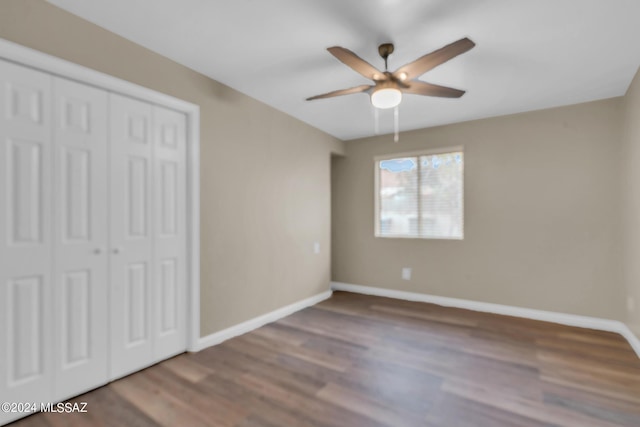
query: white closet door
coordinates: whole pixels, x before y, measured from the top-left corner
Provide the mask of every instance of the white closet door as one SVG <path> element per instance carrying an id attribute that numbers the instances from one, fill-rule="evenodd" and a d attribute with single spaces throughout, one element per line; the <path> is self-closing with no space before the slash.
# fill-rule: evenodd
<path id="1" fill-rule="evenodd" d="M 56 338 L 55 343 L 55 358 L 54 399 L 62 399 L 95 387 L 108 381 L 107 343 L 108 339 L 107 314 L 108 289 L 107 250 L 107 92 L 60 78 L 53 78 L 53 141 L 55 149 L 54 160 L 54 285 Z"/>
<path id="2" fill-rule="evenodd" d="M 110 94 L 110 153 L 110 195 L 111 247 L 110 251 L 111 267 L 111 297 L 110 301 L 111 333 L 111 378 L 120 377 L 153 363 L 152 328 L 153 315 L 152 311 L 153 291 L 152 239 L 153 225 L 151 220 L 152 210 L 152 110 L 149 104 L 115 94 Z"/>
<path id="3" fill-rule="evenodd" d="M 51 291 L 51 174 L 50 91 L 51 79 L 49 75 L 0 60 L 0 311 L 0 400 L 18 402 L 49 401 L 52 393 L 52 356 L 50 351 L 52 342 Z M 12 414 L 0 413 L 0 422 L 7 421 Z"/>
<path id="4" fill-rule="evenodd" d="M 154 135 L 154 242 L 155 278 L 154 282 L 155 306 L 154 333 L 154 356 L 157 361 L 184 351 L 186 347 L 186 321 L 185 317 L 186 291 L 186 240 L 186 184 L 185 180 L 186 128 L 186 118 L 184 114 L 160 107 L 153 107 Z"/>

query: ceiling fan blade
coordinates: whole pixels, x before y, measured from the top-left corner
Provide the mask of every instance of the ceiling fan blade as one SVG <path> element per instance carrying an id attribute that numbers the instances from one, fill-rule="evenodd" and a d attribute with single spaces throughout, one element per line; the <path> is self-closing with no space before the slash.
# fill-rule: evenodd
<path id="1" fill-rule="evenodd" d="M 366 78 L 373 80 L 379 80 L 385 75 L 373 66 L 349 50 L 338 46 L 334 46 L 327 49 L 333 56 Z"/>
<path id="2" fill-rule="evenodd" d="M 410 94 L 414 94 L 427 96 L 451 98 L 458 98 L 464 95 L 465 91 L 447 87 L 432 84 L 420 81 L 414 81 L 416 80 L 410 82 L 409 88 L 403 89 L 402 88 L 402 92 Z"/>
<path id="3" fill-rule="evenodd" d="M 314 96 L 306 99 L 308 101 L 313 100 L 333 97 L 345 95 L 358 93 L 365 92 L 374 86 L 370 85 L 359 85 L 361 86 L 354 87 L 347 89 L 338 90 L 323 94 Z"/>
<path id="4" fill-rule="evenodd" d="M 459 55 L 468 51 L 474 47 L 475 43 L 468 38 L 463 38 L 442 48 L 421 57 L 416 60 L 401 67 L 396 72 L 392 73 L 397 76 L 404 75 L 406 79 L 413 79 Z"/>

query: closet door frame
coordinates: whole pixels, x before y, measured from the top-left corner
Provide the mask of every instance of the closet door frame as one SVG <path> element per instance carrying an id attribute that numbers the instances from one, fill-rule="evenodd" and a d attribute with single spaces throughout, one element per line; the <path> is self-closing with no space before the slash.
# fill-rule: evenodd
<path id="1" fill-rule="evenodd" d="M 186 183 L 187 187 L 186 204 L 187 286 L 187 302 L 185 307 L 187 314 L 187 340 L 186 351 L 199 351 L 202 347 L 200 332 L 200 168 L 199 156 L 200 146 L 200 106 L 179 99 L 91 69 L 0 38 L 0 58 L 41 71 L 89 85 L 114 93 L 132 97 L 158 106 L 172 109 L 186 115 Z"/>

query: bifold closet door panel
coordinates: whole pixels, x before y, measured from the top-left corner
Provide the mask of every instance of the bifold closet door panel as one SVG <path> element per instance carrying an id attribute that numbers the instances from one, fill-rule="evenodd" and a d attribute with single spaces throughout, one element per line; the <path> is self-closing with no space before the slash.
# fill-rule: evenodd
<path id="1" fill-rule="evenodd" d="M 152 108 L 149 104 L 115 94 L 110 94 L 110 198 L 111 248 L 110 252 L 111 278 L 110 320 L 111 330 L 111 378 L 118 378 L 153 363 L 152 305 L 153 297 L 151 282 L 153 273 L 152 256 L 153 243 L 152 238 L 153 227 L 151 219 L 152 209 Z"/>
<path id="2" fill-rule="evenodd" d="M 154 144 L 154 255 L 155 274 L 154 287 L 155 292 L 154 347 L 154 355 L 156 359 L 162 359 L 184 351 L 186 347 L 186 238 L 186 179 L 185 175 L 186 147 L 186 115 L 172 110 L 155 106 L 153 110 L 154 130 L 153 134 Z"/>
<path id="3" fill-rule="evenodd" d="M 53 327 L 51 304 L 52 293 L 51 178 L 51 75 L 0 60 L 0 401 L 21 402 L 46 402 L 51 399 L 53 363 L 52 342 Z M 0 413 L 0 422 L 9 420 L 11 414 Z"/>
<path id="4" fill-rule="evenodd" d="M 107 358 L 108 330 L 107 309 L 108 305 L 107 234 L 108 227 L 107 204 L 107 142 L 108 129 L 107 92 L 61 78 L 53 78 L 53 91 L 54 201 L 54 225 L 53 229 L 54 251 L 54 282 L 55 354 L 54 399 L 62 399 L 108 382 L 108 362 Z"/>

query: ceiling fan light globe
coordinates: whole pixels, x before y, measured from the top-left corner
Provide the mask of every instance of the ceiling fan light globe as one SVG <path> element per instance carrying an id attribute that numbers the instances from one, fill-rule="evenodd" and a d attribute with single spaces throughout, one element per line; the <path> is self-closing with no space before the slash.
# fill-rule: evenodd
<path id="1" fill-rule="evenodd" d="M 382 88 L 374 91 L 371 95 L 371 102 L 374 107 L 381 109 L 386 109 L 393 108 L 399 105 L 402 99 L 402 95 L 401 91 L 395 88 Z"/>

